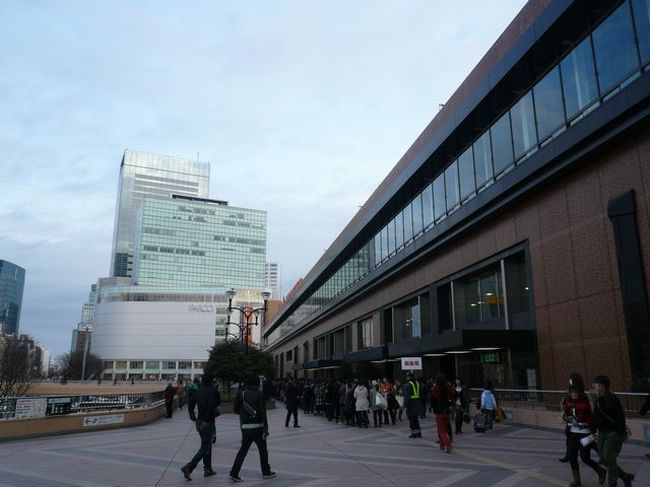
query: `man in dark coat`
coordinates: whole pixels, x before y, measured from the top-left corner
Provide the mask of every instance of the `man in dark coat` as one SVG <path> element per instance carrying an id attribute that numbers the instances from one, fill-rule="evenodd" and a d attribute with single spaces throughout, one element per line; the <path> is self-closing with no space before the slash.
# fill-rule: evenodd
<path id="1" fill-rule="evenodd" d="M 285 401 L 287 412 L 285 423 L 285 427 L 289 427 L 289 422 L 292 414 L 294 418 L 294 422 L 293 426 L 296 428 L 300 427 L 298 423 L 297 412 L 298 414 L 298 407 L 300 400 L 300 390 L 295 377 L 292 377 L 287 384 L 285 394 Z"/>
<path id="2" fill-rule="evenodd" d="M 174 389 L 170 381 L 164 391 L 164 398 L 166 410 L 166 418 L 172 418 L 173 407 Z"/>
<path id="3" fill-rule="evenodd" d="M 203 461 L 204 473 L 205 478 L 216 474 L 211 465 L 213 427 L 215 418 L 215 413 L 222 400 L 219 393 L 212 384 L 212 377 L 207 374 L 203 374 L 201 385 L 189 395 L 188 410 L 190 418 L 195 423 L 195 427 L 200 437 L 200 446 L 197 452 L 189 463 L 182 467 L 181 470 L 186 480 L 191 480 L 191 474 L 201 460 Z M 195 410 L 198 406 L 198 413 L 195 415 Z"/>
<path id="4" fill-rule="evenodd" d="M 242 435 L 242 443 L 230 472 L 229 479 L 234 482 L 242 482 L 239 474 L 246 455 L 253 442 L 257 445 L 260 456 L 260 461 L 263 478 L 267 479 L 275 477 L 276 473 L 272 471 L 268 461 L 268 453 L 266 439 L 268 435 L 268 424 L 264 394 L 260 392 L 257 378 L 250 378 L 246 383 L 244 388 L 238 392 L 234 405 L 234 412 L 239 415 Z"/>

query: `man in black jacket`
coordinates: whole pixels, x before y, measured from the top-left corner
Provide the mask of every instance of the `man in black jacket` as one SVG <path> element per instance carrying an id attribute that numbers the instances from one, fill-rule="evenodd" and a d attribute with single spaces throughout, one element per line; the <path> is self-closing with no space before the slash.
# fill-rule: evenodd
<path id="1" fill-rule="evenodd" d="M 597 393 L 597 397 L 594 403 L 594 409 L 593 413 L 594 423 L 598 431 L 598 447 L 602 463 L 607 469 L 607 480 L 610 487 L 616 486 L 618 477 L 623 480 L 625 486 L 629 487 L 634 479 L 634 475 L 624 472 L 616 462 L 626 434 L 626 424 L 624 411 L 618 397 L 610 391 L 610 381 L 607 376 L 599 375 L 594 380 L 594 389 Z"/>
<path id="2" fill-rule="evenodd" d="M 205 477 L 215 475 L 216 471 L 212 469 L 211 463 L 212 443 L 212 434 L 213 424 L 215 417 L 215 411 L 221 402 L 220 394 L 212 384 L 212 377 L 204 373 L 200 387 L 189 396 L 188 409 L 190 418 L 195 424 L 196 429 L 199 434 L 201 443 L 199 449 L 190 462 L 181 468 L 181 470 L 186 480 L 192 480 L 191 474 L 201 460 L 203 460 L 204 472 Z M 195 410 L 198 405 L 198 414 L 195 414 Z"/>
<path id="3" fill-rule="evenodd" d="M 242 482 L 239 473 L 247 453 L 252 443 L 256 444 L 259 451 L 262 476 L 266 479 L 275 477 L 276 473 L 272 471 L 268 461 L 268 453 L 266 439 L 268 435 L 268 425 L 264 395 L 259 389 L 257 377 L 247 380 L 244 388 L 237 393 L 234 405 L 234 412 L 239 415 L 242 434 L 242 443 L 230 472 L 229 478 L 234 482 Z"/>

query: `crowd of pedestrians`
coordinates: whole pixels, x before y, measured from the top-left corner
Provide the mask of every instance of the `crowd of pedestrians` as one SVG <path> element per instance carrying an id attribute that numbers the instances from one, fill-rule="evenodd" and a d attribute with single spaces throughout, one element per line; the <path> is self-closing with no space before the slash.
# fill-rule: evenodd
<path id="1" fill-rule="evenodd" d="M 268 425 L 265 403 L 270 394 L 286 404 L 285 427 L 299 428 L 299 413 L 320 416 L 325 420 L 356 428 L 370 428 L 371 420 L 374 428 L 399 425 L 406 417 L 410 431 L 409 439 L 423 438 L 420 420 L 432 414 L 440 448 L 445 453 L 451 453 L 454 435 L 462 434 L 464 425 L 473 423 L 474 432 L 483 433 L 494 428 L 495 423 L 505 419 L 491 382 L 487 382 L 479 397 L 472 401 L 468 389 L 459 378 L 450 382 L 443 372 L 430 379 L 417 378 L 410 372 L 403 383 L 385 377 L 368 380 L 339 380 L 332 377 L 326 380 L 299 379 L 292 377 L 261 385 L 257 378 L 243 384 L 235 399 L 234 412 L 239 415 L 242 437 L 242 443 L 231 468 L 229 478 L 235 482 L 241 482 L 239 472 L 250 446 L 255 443 L 258 449 L 263 479 L 276 477 L 269 464 L 267 447 Z M 595 473 L 600 484 L 607 482 L 610 487 L 616 486 L 619 479 L 628 487 L 632 485 L 635 476 L 624 471 L 617 463 L 618 456 L 629 433 L 620 401 L 610 388 L 610 381 L 606 376 L 598 375 L 593 382 L 594 399 L 590 399 L 583 379 L 577 372 L 569 376 L 568 393 L 561 403 L 566 439 L 565 457 L 559 460 L 570 465 L 573 478 L 570 487 L 582 486 L 579 459 Z M 220 394 L 207 373 L 200 383 L 179 384 L 175 390 L 181 408 L 186 398 L 189 413 L 200 439 L 200 447 L 192 459 L 181 470 L 187 481 L 199 463 L 203 461 L 204 477 L 216 474 L 211 465 L 212 444 L 216 441 L 215 419 L 219 416 Z M 650 408 L 650 395 L 639 413 L 644 416 Z M 597 451 L 599 462 L 591 458 L 591 451 Z M 166 403 L 170 395 L 168 390 L 165 395 Z"/>

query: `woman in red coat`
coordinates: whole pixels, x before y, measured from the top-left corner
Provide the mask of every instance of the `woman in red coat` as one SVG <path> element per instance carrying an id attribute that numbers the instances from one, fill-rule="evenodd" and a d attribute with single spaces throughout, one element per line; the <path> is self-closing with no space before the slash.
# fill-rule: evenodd
<path id="1" fill-rule="evenodd" d="M 604 483 L 606 471 L 590 458 L 589 442 L 585 445 L 582 441 L 593 433 L 594 423 L 590 402 L 585 392 L 584 382 L 580 374 L 571 373 L 569 384 L 569 395 L 562 401 L 563 411 L 563 418 L 569 429 L 567 441 L 567 452 L 574 479 L 570 486 L 575 487 L 582 485 L 578 461 L 578 453 L 584 463 L 593 469 L 599 477 L 599 483 Z"/>
<path id="2" fill-rule="evenodd" d="M 451 452 L 452 446 L 452 439 L 449 433 L 449 429 L 451 409 L 455 399 L 455 392 L 448 383 L 446 377 L 443 373 L 439 373 L 436 377 L 432 389 L 432 400 L 433 410 L 435 414 L 437 429 L 440 442 L 440 449 L 447 453 Z"/>

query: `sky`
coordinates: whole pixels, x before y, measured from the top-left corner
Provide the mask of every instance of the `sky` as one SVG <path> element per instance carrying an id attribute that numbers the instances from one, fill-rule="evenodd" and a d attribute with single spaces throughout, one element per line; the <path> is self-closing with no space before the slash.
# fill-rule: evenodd
<path id="1" fill-rule="evenodd" d="M 90 285 L 109 273 L 119 167 L 124 148 L 211 162 L 210 197 L 229 201 L 231 205 L 268 211 L 268 259 L 280 264 L 284 294 L 309 270 L 337 236 L 523 6 L 524 0 L 469 1 L 413 0 L 300 0 L 94 1 L 0 0 L 0 257 L 27 269 L 19 332 L 29 333 L 56 356 L 69 351 L 72 330 L 78 322 Z"/>

